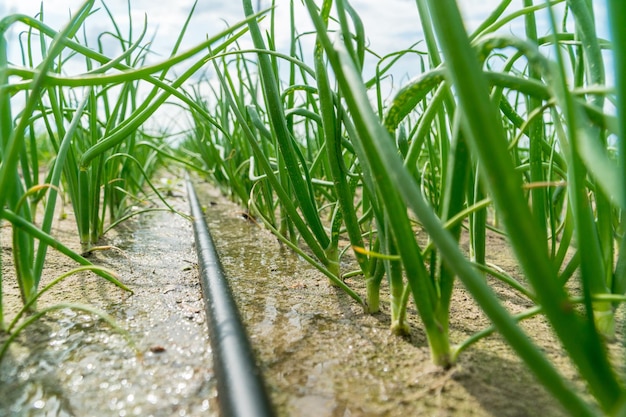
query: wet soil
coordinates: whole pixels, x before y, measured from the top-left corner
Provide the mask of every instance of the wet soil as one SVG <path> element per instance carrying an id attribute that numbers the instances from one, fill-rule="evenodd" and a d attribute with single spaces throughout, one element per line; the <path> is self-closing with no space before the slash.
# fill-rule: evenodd
<path id="1" fill-rule="evenodd" d="M 118 324 L 130 333 L 134 348 L 125 338 L 96 316 L 71 309 L 65 309 L 51 313 L 26 330 L 11 346 L 0 365 L 0 416 L 180 416 L 217 415 L 216 395 L 211 356 L 197 271 L 191 223 L 177 214 L 157 212 L 135 218 L 107 235 L 102 244 L 114 245 L 117 249 L 96 252 L 89 258 L 92 262 L 116 271 L 135 294 L 127 293 L 91 273 L 72 276 L 40 299 L 39 308 L 61 303 L 79 303 L 92 305 L 113 316 Z M 11 274 L 10 239 L 8 228 L 4 227 L 2 233 L 5 321 L 9 321 L 20 306 L 19 291 Z M 49 280 L 75 267 L 74 263 L 51 250 L 44 279 Z M 75 250 L 79 250 L 73 219 L 58 220 L 53 233 Z M 186 200 L 181 197 L 171 199 L 178 209 L 188 212 Z"/>
<path id="2" fill-rule="evenodd" d="M 389 305 L 383 296 L 381 313 L 370 315 L 340 290 L 328 284 L 328 279 L 278 243 L 273 235 L 245 217 L 238 207 L 224 199 L 217 191 L 208 189 L 206 198 L 213 203 L 207 206 L 207 220 L 232 286 L 274 401 L 281 416 L 556 416 L 568 415 L 544 390 L 499 336 L 495 335 L 481 341 L 462 354 L 458 364 L 448 371 L 432 365 L 425 335 L 413 307 L 410 313 L 411 334 L 409 338 L 390 335 Z M 489 326 L 489 322 L 466 291 L 459 284 L 452 300 L 451 341 L 456 343 Z M 523 326 L 574 383 L 577 377 L 542 317 L 525 321 Z M 512 274 L 518 272 L 502 237 L 491 236 L 489 244 L 490 261 Z M 495 280 L 493 286 L 511 311 L 520 312 L 532 306 L 528 301 Z M 357 277 L 348 280 L 348 284 L 364 296 L 364 283 Z"/>
<path id="3" fill-rule="evenodd" d="M 200 200 L 205 202 L 207 220 L 278 415 L 283 416 L 566 416 L 566 412 L 547 394 L 499 336 L 494 335 L 475 344 L 460 356 L 459 364 L 448 370 L 432 366 L 426 340 L 413 306 L 410 311 L 411 337 L 404 338 L 389 333 L 388 301 L 382 298 L 382 312 L 371 316 L 340 290 L 329 285 L 327 278 L 280 244 L 272 234 L 251 220 L 238 207 L 205 182 L 196 185 Z M 50 315 L 20 337 L 0 366 L 0 415 L 49 416 L 183 416 L 218 415 L 209 346 L 189 222 L 169 212 L 138 217 L 106 238 L 122 250 L 97 253 L 93 261 L 117 270 L 136 294 L 127 294 L 91 274 L 71 278 L 54 292 L 43 297 L 47 303 L 72 300 L 93 304 L 113 315 L 135 340 L 139 354 L 120 336 L 94 316 L 66 310 Z M 455 290 L 452 306 L 451 339 L 456 344 L 490 324 L 460 284 Z M 541 316 L 524 322 L 523 327 L 574 384 L 581 383 Z M 513 275 L 518 272 L 501 237 L 489 237 L 489 260 Z M 530 307 L 528 301 L 495 280 L 493 286 L 511 312 L 518 312 Z M 4 301 L 15 312 L 19 293 L 4 276 Z M 3 273 L 9 273 L 10 241 L 3 230 Z M 49 276 L 71 269 L 72 262 L 53 259 Z M 181 210 L 188 212 L 183 185 L 179 184 L 173 199 Z M 357 276 L 346 281 L 361 294 L 365 293 L 363 281 Z M 73 239 L 71 226 L 67 232 L 57 230 L 66 241 Z"/>

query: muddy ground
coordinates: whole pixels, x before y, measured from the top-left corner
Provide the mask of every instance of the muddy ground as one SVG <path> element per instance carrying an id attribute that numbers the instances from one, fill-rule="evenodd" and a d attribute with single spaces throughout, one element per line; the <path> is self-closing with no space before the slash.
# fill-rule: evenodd
<path id="1" fill-rule="evenodd" d="M 243 215 L 241 209 L 204 182 L 196 187 L 207 209 L 207 220 L 279 416 L 563 416 L 568 415 L 539 385 L 497 334 L 481 341 L 462 354 L 458 364 L 448 371 L 432 366 L 426 340 L 413 306 L 410 313 L 411 335 L 407 338 L 389 334 L 388 302 L 382 297 L 382 311 L 374 315 L 364 314 L 362 308 L 340 290 L 329 285 L 326 278 L 277 242 L 273 235 Z M 125 339 L 96 317 L 67 309 L 54 313 L 23 333 L 0 365 L 0 416 L 192 416 L 217 415 L 216 393 L 190 222 L 172 213 L 141 215 L 105 237 L 106 242 L 120 249 L 95 253 L 93 262 L 114 268 L 135 292 L 131 296 L 89 273 L 72 278 L 42 299 L 40 307 L 70 300 L 95 305 L 115 317 L 120 325 L 129 330 L 138 350 L 134 350 Z M 455 290 L 452 306 L 451 339 L 455 344 L 490 324 L 460 284 Z M 527 321 L 522 325 L 574 384 L 581 385 L 578 378 L 544 320 L 539 317 Z M 11 243 L 6 225 L 2 228 L 5 322 L 14 314 L 19 304 L 19 294 L 9 275 Z M 501 236 L 489 237 L 488 259 L 509 273 L 518 273 Z M 518 312 L 530 307 L 529 302 L 496 281 L 492 284 L 510 311 Z M 74 264 L 58 256 L 51 256 L 47 280 L 71 268 Z M 71 219 L 59 221 L 54 233 L 76 247 Z M 183 184 L 179 183 L 171 198 L 180 210 L 188 211 Z M 358 276 L 346 281 L 362 295 L 365 287 Z"/>

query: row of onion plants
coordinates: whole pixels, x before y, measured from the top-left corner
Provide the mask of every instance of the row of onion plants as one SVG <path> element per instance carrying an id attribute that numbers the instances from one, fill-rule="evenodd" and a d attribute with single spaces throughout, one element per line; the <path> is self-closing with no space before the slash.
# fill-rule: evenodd
<path id="1" fill-rule="evenodd" d="M 141 127 L 159 110 L 170 103 L 197 108 L 196 102 L 179 87 L 199 71 L 214 54 L 219 54 L 246 32 L 245 22 L 232 26 L 182 52 L 180 47 L 189 19 L 184 24 L 169 57 L 155 63 L 146 62 L 150 52 L 146 21 L 138 32 L 132 24 L 125 31 L 105 4 L 101 9 L 95 8 L 95 0 L 88 0 L 76 12 L 61 31 L 46 25 L 43 6 L 37 17 L 15 14 L 0 19 L 0 190 L 0 219 L 3 227 L 10 227 L 14 272 L 24 306 L 21 312 L 6 322 L 0 288 L 0 330 L 8 334 L 1 353 L 23 328 L 50 310 L 69 307 L 95 312 L 88 304 L 69 305 L 63 304 L 37 309 L 36 300 L 58 282 L 77 272 L 91 270 L 126 291 L 131 291 L 114 272 L 94 265 L 87 257 L 91 251 L 105 248 L 97 245 L 105 232 L 131 216 L 151 210 L 174 210 L 151 180 L 164 161 L 178 160 L 170 149 L 169 132 L 150 133 Z M 81 248 L 78 252 L 52 235 L 55 218 L 66 209 L 58 205 L 61 197 L 70 203 L 76 222 L 76 229 Z M 49 248 L 53 248 L 77 263 L 78 267 L 40 286 Z M 87 36 L 86 24 L 93 14 L 108 16 L 111 29 L 92 39 Z M 9 48 L 17 48 L 21 55 L 21 62 L 9 62 Z M 14 29 L 20 31 L 14 42 L 7 43 L 7 34 Z M 116 45 L 117 55 L 110 56 L 111 45 Z M 129 3 L 128 18 L 132 22 Z M 0 274 L 0 281 L 8 278 Z"/>
<path id="2" fill-rule="evenodd" d="M 407 332 L 407 305 L 412 298 L 427 335 L 434 363 L 448 368 L 469 345 L 497 329 L 541 382 L 573 415 L 624 414 L 624 382 L 608 353 L 607 344 L 615 335 L 615 311 L 624 299 L 625 286 L 622 211 L 626 206 L 624 147 L 624 84 L 620 66 L 624 60 L 624 7 L 620 1 L 607 1 L 613 33 L 610 40 L 599 38 L 592 3 L 584 0 L 526 1 L 518 8 L 503 0 L 475 30 L 467 32 L 455 0 L 416 0 L 416 21 L 420 22 L 425 37 L 408 48 L 381 57 L 369 49 L 364 25 L 348 0 L 303 1 L 316 30 L 312 33 L 298 33 L 295 22 L 296 4 L 291 2 L 291 43 L 287 51 L 277 50 L 275 11 L 270 11 L 265 33 L 256 19 L 247 21 L 252 45 L 217 54 L 206 82 L 197 84 L 193 94 L 200 109 L 192 110 L 193 132 L 179 149 L 290 247 L 370 312 L 378 311 L 381 291 L 388 288 L 393 332 Z M 596 402 L 588 404 L 519 326 L 519 320 L 544 314 Z M 468 289 L 494 325 L 453 346 L 449 339 L 451 295 L 457 278 Z M 487 265 L 485 237 L 493 232 L 505 235 L 524 274 L 517 278 Z M 526 298 L 534 306 L 516 317 L 506 310 L 485 278 L 489 273 Z M 405 58 L 417 62 L 414 78 L 396 91 L 392 100 L 383 99 L 389 72 Z M 349 285 L 348 276 L 361 276 L 366 288 L 363 294 Z M 343 270 L 342 256 L 351 250 L 357 270 Z M 458 241 L 464 232 L 469 236 L 470 252 L 462 251 Z M 513 35 L 502 29 L 518 21 L 524 32 Z M 242 0 L 245 16 L 255 16 L 251 0 Z M 417 240 L 418 228 L 428 232 L 428 241 Z M 608 86 L 606 73 L 613 74 L 615 87 Z M 377 60 L 373 71 L 365 63 Z"/>

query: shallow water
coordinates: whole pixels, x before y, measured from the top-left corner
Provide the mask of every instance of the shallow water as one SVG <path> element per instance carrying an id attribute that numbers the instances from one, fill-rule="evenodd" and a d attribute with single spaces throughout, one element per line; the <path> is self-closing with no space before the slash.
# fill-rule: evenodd
<path id="1" fill-rule="evenodd" d="M 40 304 L 71 301 L 96 305 L 116 318 L 119 325 L 129 331 L 138 350 L 133 349 L 125 338 L 94 316 L 70 309 L 58 311 L 29 328 L 12 347 L 0 366 L 0 416 L 180 416 L 217 415 L 210 347 L 197 273 L 192 230 L 189 222 L 172 213 L 157 213 L 129 223 L 125 230 L 110 234 L 108 243 L 122 250 L 101 252 L 94 256 L 94 262 L 115 269 L 135 292 L 129 296 L 103 280 L 92 277 L 77 278 L 51 294 L 53 300 L 46 301 L 47 294 Z M 179 198 L 179 208 L 187 211 L 186 202 Z"/>

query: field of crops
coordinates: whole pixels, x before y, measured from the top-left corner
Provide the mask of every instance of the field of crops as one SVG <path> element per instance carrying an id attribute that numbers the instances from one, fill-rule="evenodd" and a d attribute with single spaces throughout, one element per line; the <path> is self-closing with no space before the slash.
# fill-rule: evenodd
<path id="1" fill-rule="evenodd" d="M 389 300 L 390 333 L 409 334 L 409 311 L 416 311 L 428 341 L 432 363 L 447 370 L 475 343 L 497 331 L 538 379 L 571 415 L 626 415 L 626 392 L 622 359 L 610 356 L 607 344 L 622 344 L 618 309 L 626 297 L 626 238 L 622 214 L 626 206 L 626 3 L 620 0 L 594 2 L 587 0 L 524 1 L 520 8 L 502 0 L 482 24 L 468 34 L 455 0 L 416 0 L 415 20 L 425 34 L 412 47 L 381 56 L 368 47 L 368 29 L 348 0 L 276 2 L 274 9 L 255 11 L 251 0 L 243 0 L 242 18 L 220 33 L 209 33 L 190 50 L 180 50 L 189 20 L 181 23 L 180 35 L 171 53 L 155 64 L 145 64 L 150 51 L 149 22 L 133 23 L 140 31 L 124 29 L 103 2 L 98 11 L 94 0 L 84 3 L 61 30 L 47 26 L 43 12 L 38 16 L 8 15 L 0 21 L 0 221 L 12 239 L 0 257 L 12 257 L 12 272 L 1 271 L 0 280 L 17 280 L 24 308 L 17 316 L 4 317 L 0 291 L 0 330 L 4 335 L 1 356 L 24 328 L 50 311 L 68 307 L 97 314 L 116 325 L 113 318 L 85 303 L 37 308 L 37 300 L 64 278 L 87 269 L 122 289 L 132 291 L 112 270 L 92 264 L 88 253 L 105 249 L 100 242 L 105 233 L 133 216 L 154 210 L 182 213 L 170 204 L 167 187 L 154 181 L 157 171 L 181 167 L 210 182 L 242 207 L 248 217 L 273 233 L 282 243 L 322 273 L 367 313 L 379 313 L 381 296 Z M 520 326 L 520 321 L 540 315 L 545 317 L 591 395 L 592 402 L 564 376 Z M 461 282 L 493 325 L 457 344 L 449 342 L 454 282 Z M 523 273 L 520 277 L 486 261 L 486 241 L 489 234 L 503 235 Z M 66 204 L 74 214 L 81 251 L 74 251 L 50 233 L 56 217 Z M 164 108 L 176 109 L 187 124 L 185 132 L 163 131 L 156 135 L 144 127 Z M 42 273 L 51 247 L 74 261 L 78 266 L 41 287 Z M 90 44 L 82 31 L 95 18 L 107 19 L 111 29 L 98 38 L 116 41 L 118 53 L 109 57 L 102 43 Z M 513 316 L 485 278 L 496 278 L 531 306 Z M 412 77 L 388 95 L 387 88 L 397 65 L 414 61 Z M 609 10 L 610 39 L 599 38 L 594 14 L 599 2 Z M 299 33 L 295 20 L 296 2 L 307 14 L 315 32 Z M 285 51 L 274 48 L 278 25 L 290 27 L 290 48 Z M 278 7 L 291 9 L 291 22 L 275 21 Z M 523 22 L 524 33 L 514 35 L 505 30 L 510 22 Z M 23 62 L 8 62 L 8 48 L 19 48 Z M 17 40 L 7 44 L 8 29 L 20 31 Z M 538 18 L 550 29 L 545 33 L 538 31 Z M 364 65 L 373 59 L 377 63 L 374 71 Z"/>

